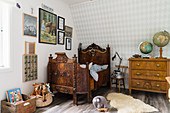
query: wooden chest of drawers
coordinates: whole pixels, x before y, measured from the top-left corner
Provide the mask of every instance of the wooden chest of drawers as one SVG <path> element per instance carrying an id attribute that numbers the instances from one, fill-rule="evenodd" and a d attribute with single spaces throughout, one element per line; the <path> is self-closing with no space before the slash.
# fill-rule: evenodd
<path id="1" fill-rule="evenodd" d="M 169 76 L 170 74 L 169 70 L 170 66 L 170 59 L 152 59 L 134 58 L 130 58 L 129 61 L 129 92 L 131 95 L 131 90 L 133 89 L 138 90 L 151 91 L 153 92 L 168 93 L 168 90 L 169 86 L 167 82 L 166 81 L 165 77 Z M 167 93 L 167 97 L 168 99 L 168 95 Z"/>

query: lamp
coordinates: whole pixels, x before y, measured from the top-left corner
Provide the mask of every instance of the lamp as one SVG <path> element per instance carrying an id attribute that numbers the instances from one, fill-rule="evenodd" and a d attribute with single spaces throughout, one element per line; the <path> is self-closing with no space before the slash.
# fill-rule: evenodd
<path id="1" fill-rule="evenodd" d="M 115 73 L 120 72 L 120 65 L 122 61 L 122 59 L 118 53 L 116 52 L 114 56 L 113 55 L 112 60 L 113 62 L 116 57 L 116 55 L 119 57 L 120 61 L 119 60 L 118 70 L 114 70 Z"/>

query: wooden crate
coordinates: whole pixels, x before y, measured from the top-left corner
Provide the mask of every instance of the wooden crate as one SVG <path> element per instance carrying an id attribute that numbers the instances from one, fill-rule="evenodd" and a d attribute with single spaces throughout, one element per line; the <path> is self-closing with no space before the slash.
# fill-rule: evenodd
<path id="1" fill-rule="evenodd" d="M 6 101 L 7 100 L 2 100 L 1 103 L 1 113 L 32 113 L 36 111 L 36 99 L 35 97 L 31 97 L 24 94 L 22 95 L 24 102 L 20 103 L 16 105 Z"/>

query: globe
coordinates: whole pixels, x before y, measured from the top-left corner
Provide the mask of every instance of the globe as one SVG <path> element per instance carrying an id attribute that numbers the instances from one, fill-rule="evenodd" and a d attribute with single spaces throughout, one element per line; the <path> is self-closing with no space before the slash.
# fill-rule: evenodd
<path id="1" fill-rule="evenodd" d="M 166 46 L 169 42 L 170 35 L 169 34 L 167 31 L 163 31 L 156 33 L 153 37 L 153 43 L 159 47 L 163 47 Z"/>
<path id="2" fill-rule="evenodd" d="M 140 51 L 145 54 L 147 54 L 151 52 L 152 52 L 153 48 L 153 46 L 150 42 L 144 41 L 146 42 L 142 42 L 139 47 Z"/>

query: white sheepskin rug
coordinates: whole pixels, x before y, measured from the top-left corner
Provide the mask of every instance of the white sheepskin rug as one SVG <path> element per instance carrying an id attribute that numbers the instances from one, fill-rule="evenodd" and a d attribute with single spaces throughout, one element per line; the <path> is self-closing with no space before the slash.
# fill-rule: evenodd
<path id="1" fill-rule="evenodd" d="M 154 112 L 159 110 L 155 108 L 147 104 L 146 104 L 140 100 L 139 99 L 135 99 L 132 97 L 124 94 L 118 93 L 110 93 L 107 95 L 107 99 L 110 100 L 110 105 L 118 110 L 118 113 L 139 113 L 150 112 Z"/>

